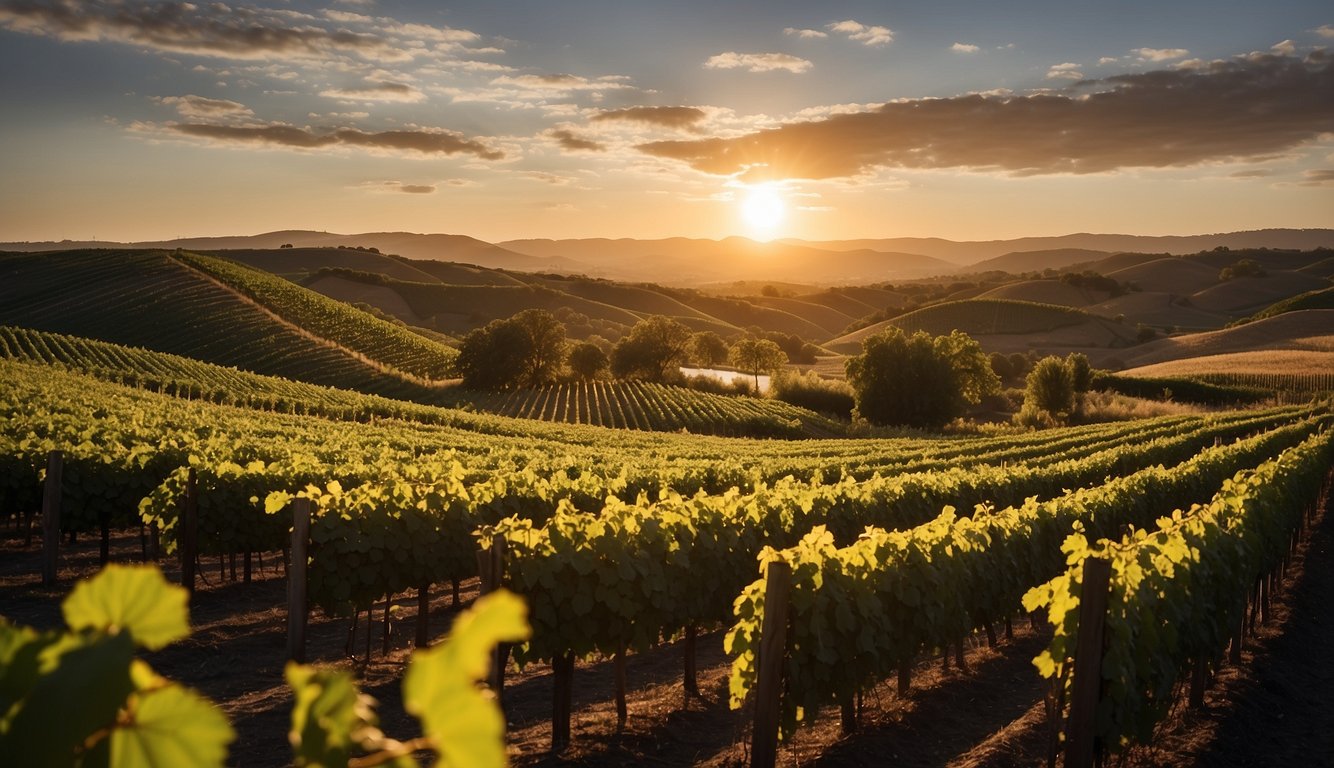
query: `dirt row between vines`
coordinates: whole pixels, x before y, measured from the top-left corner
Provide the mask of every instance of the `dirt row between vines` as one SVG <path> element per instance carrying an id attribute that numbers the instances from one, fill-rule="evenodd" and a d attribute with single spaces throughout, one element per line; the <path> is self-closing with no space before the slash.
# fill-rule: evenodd
<path id="1" fill-rule="evenodd" d="M 1203 712 L 1178 707 L 1150 748 L 1138 748 L 1122 759 L 1128 766 L 1193 766 L 1334 765 L 1334 552 L 1333 516 L 1324 514 L 1307 546 L 1298 553 L 1284 592 L 1238 668 L 1224 667 L 1208 692 Z M 940 656 L 918 663 L 909 696 L 898 697 L 892 679 L 865 695 L 857 731 L 841 735 L 838 713 L 830 708 L 779 750 L 783 766 L 954 766 L 968 768 L 1045 765 L 1051 734 L 1043 703 L 1044 685 L 1029 663 L 1046 641 L 1047 631 L 1017 618 L 1014 639 L 989 649 L 979 636 L 969 640 L 966 670 L 942 668 Z M 749 750 L 749 712 L 728 709 L 728 659 L 722 649 L 723 631 L 701 636 L 698 649 L 700 697 L 684 700 L 680 644 L 669 644 L 627 658 L 629 720 L 617 730 L 611 660 L 580 663 L 575 672 L 571 746 L 558 756 L 549 753 L 552 680 L 549 666 L 538 664 L 507 673 L 504 697 L 512 762 L 519 766 L 745 766 Z M 291 698 L 282 676 L 285 648 L 285 580 L 278 557 L 269 554 L 251 584 L 221 581 L 216 557 L 203 560 L 205 578 L 191 605 L 193 636 L 147 658 L 157 671 L 200 690 L 225 710 L 238 734 L 228 763 L 245 768 L 288 765 L 291 757 L 286 735 Z M 400 685 L 415 633 L 416 597 L 403 595 L 393 613 L 390 654 L 381 655 L 381 606 L 376 606 L 369 664 L 365 660 L 367 639 L 364 617 L 347 656 L 349 620 L 312 613 L 308 657 L 317 663 L 354 670 L 378 704 L 384 731 L 398 739 L 418 735 L 415 720 L 402 711 Z M 40 541 L 27 548 L 7 529 L 0 556 L 0 614 L 15 622 L 45 628 L 60 626 L 59 602 L 75 579 L 97 571 L 97 541 L 90 538 L 62 547 L 61 586 L 43 589 L 38 582 Z M 447 588 L 432 595 L 431 637 L 442 637 L 456 612 Z M 140 551 L 137 534 L 116 534 L 111 547 L 113 560 L 135 561 Z M 461 585 L 462 605 L 476 596 L 476 579 Z M 164 572 L 175 579 L 176 565 L 164 560 Z"/>

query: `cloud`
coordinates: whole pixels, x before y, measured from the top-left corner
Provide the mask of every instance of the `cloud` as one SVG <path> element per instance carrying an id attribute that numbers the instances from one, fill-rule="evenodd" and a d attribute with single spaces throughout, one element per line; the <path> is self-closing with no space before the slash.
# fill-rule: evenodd
<path id="1" fill-rule="evenodd" d="M 567 93 L 575 91 L 606 90 L 621 89 L 631 87 L 626 83 L 627 77 L 617 75 L 605 76 L 591 79 L 570 74 L 527 74 L 514 76 L 508 75 L 495 78 L 490 83 L 494 86 L 511 86 L 528 91 L 558 93 Z"/>
<path id="2" fill-rule="evenodd" d="M 253 116 L 253 111 L 244 105 L 234 101 L 219 99 L 213 99 L 195 95 L 156 97 L 158 103 L 174 107 L 182 116 L 194 118 Z"/>
<path id="3" fill-rule="evenodd" d="M 717 69 L 744 69 L 749 72 L 756 73 L 784 70 L 793 73 L 802 73 L 807 71 L 813 66 L 812 62 L 792 55 L 780 53 L 749 53 L 726 52 L 713 56 L 704 63 L 704 68 Z"/>
<path id="4" fill-rule="evenodd" d="M 651 142 L 637 147 L 648 155 L 681 161 L 701 172 L 753 181 L 790 178 L 823 179 L 853 177 L 884 168 L 942 169 L 955 168 L 1007 172 L 1014 175 L 1099 173 L 1128 168 L 1165 168 L 1269 157 L 1327 136 L 1334 121 L 1334 100 L 1312 97 L 1334 91 L 1334 66 L 1330 57 L 1318 51 L 1303 59 L 1262 54 L 1236 58 L 1195 70 L 1163 70 L 1117 76 L 1082 84 L 1071 91 L 993 98 L 976 95 L 890 102 L 873 110 L 787 124 L 737 137 Z"/>
<path id="5" fill-rule="evenodd" d="M 1252 169 L 1237 171 L 1229 174 L 1229 178 L 1247 179 L 1268 177 L 1274 174 L 1272 171 L 1263 169 Z"/>
<path id="6" fill-rule="evenodd" d="M 1046 74 L 1046 78 L 1051 79 L 1061 79 L 1080 80 L 1084 78 L 1083 74 L 1079 69 L 1080 65 L 1070 62 L 1066 62 L 1051 66 Z"/>
<path id="7" fill-rule="evenodd" d="M 803 39 L 818 39 L 828 37 L 827 33 L 814 29 L 809 29 L 789 27 L 784 29 L 784 35 L 793 36 Z"/>
<path id="8" fill-rule="evenodd" d="M 956 42 L 951 46 L 950 50 L 954 52 L 967 54 L 979 52 L 980 48 L 976 45 Z"/>
<path id="9" fill-rule="evenodd" d="M 556 140 L 562 149 L 573 151 L 604 151 L 606 146 L 597 142 L 580 137 L 568 130 L 562 129 L 548 131 L 547 135 Z"/>
<path id="10" fill-rule="evenodd" d="M 274 58 L 320 59 L 351 53 L 366 59 L 401 61 L 412 58 L 403 48 L 382 35 L 314 25 L 315 17 L 290 12 L 216 3 L 198 4 L 184 2 L 124 3 L 105 0 L 34 2 L 27 0 L 1 0 L 0 5 L 0 27 L 23 33 L 47 36 L 66 41 L 109 41 L 176 53 L 262 61 Z"/>
<path id="11" fill-rule="evenodd" d="M 826 25 L 826 28 L 834 32 L 844 34 L 852 40 L 860 42 L 867 46 L 876 46 L 887 45 L 893 41 L 893 31 L 883 26 L 868 26 L 853 20 L 845 20 Z"/>
<path id="12" fill-rule="evenodd" d="M 372 180 L 358 186 L 372 192 L 392 192 L 412 194 L 430 194 L 435 192 L 437 188 L 435 185 L 423 184 L 413 184 L 396 181 L 373 182 Z"/>
<path id="13" fill-rule="evenodd" d="M 1314 30 L 1318 35 L 1325 38 L 1334 39 L 1334 25 L 1326 24 L 1319 27 Z"/>
<path id="14" fill-rule="evenodd" d="M 341 88 L 332 88 L 320 92 L 319 96 L 346 101 L 371 101 L 413 103 L 423 101 L 425 95 L 416 88 L 406 84 L 389 81 L 369 81 L 365 85 Z"/>
<path id="15" fill-rule="evenodd" d="M 1295 53 L 1296 49 L 1295 43 L 1290 39 L 1286 39 L 1270 47 L 1274 52 L 1281 55 L 1291 55 Z"/>
<path id="16" fill-rule="evenodd" d="M 1161 49 L 1147 48 L 1137 48 L 1130 52 L 1136 55 L 1143 61 L 1159 62 L 1186 57 L 1189 53 L 1188 49 L 1180 48 Z"/>
<path id="17" fill-rule="evenodd" d="M 625 121 L 645 123 L 668 128 L 682 129 L 690 127 L 705 119 L 706 113 L 700 108 L 684 106 L 639 106 L 602 112 L 592 117 L 589 122 Z"/>
<path id="18" fill-rule="evenodd" d="M 476 140 L 466 138 L 456 133 L 443 131 L 409 130 L 366 132 L 350 128 L 344 128 L 325 133 L 318 133 L 307 129 L 279 124 L 237 126 L 197 123 L 182 123 L 165 126 L 169 131 L 189 137 L 232 144 L 266 145 L 310 150 L 337 148 L 363 148 L 371 150 L 405 152 L 426 155 L 470 154 L 485 160 L 501 160 L 505 155 Z M 155 126 L 139 126 L 150 129 Z"/>
<path id="19" fill-rule="evenodd" d="M 1305 171 L 1303 180 L 1301 184 L 1307 186 L 1321 186 L 1334 185 L 1334 169 L 1315 169 Z"/>
<path id="20" fill-rule="evenodd" d="M 1115 63 L 1120 60 L 1116 57 L 1109 57 L 1105 56 L 1099 58 L 1098 65 L 1103 66 Z"/>

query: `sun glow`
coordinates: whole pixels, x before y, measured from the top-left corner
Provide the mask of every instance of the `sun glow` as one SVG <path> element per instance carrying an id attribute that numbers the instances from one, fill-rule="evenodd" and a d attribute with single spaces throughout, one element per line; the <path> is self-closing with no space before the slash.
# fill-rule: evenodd
<path id="1" fill-rule="evenodd" d="M 777 191 L 769 186 L 750 188 L 741 204 L 741 214 L 751 234 L 759 239 L 770 239 L 775 235 L 785 216 L 785 203 Z"/>

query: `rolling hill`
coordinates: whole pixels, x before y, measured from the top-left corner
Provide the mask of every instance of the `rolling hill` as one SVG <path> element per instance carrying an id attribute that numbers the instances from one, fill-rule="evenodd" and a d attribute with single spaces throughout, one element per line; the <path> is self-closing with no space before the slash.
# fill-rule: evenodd
<path id="1" fill-rule="evenodd" d="M 1121 356 L 1128 368 L 1137 368 L 1173 361 L 1230 354 L 1272 351 L 1295 351 L 1334 354 L 1334 309 L 1309 309 L 1285 313 L 1228 329 L 1166 338 L 1145 344 Z M 1334 367 L 1334 356 L 1328 360 Z"/>
<path id="2" fill-rule="evenodd" d="M 936 335 L 947 334 L 957 329 L 975 337 L 987 351 L 1018 351 L 1030 349 L 1097 348 L 1104 349 L 1126 347 L 1134 342 L 1134 330 L 1114 322 L 1070 307 L 998 299 L 971 299 L 931 305 L 867 327 L 828 342 L 824 346 L 828 349 L 848 354 L 859 353 L 862 340 L 892 325 L 910 333 L 921 330 Z"/>
<path id="3" fill-rule="evenodd" d="M 423 379 L 439 378 L 455 355 L 454 350 L 262 271 L 200 255 L 162 251 L 78 251 L 61 253 L 0 255 L 0 323 L 81 336 L 171 353 L 254 372 L 396 397 L 423 392 Z"/>

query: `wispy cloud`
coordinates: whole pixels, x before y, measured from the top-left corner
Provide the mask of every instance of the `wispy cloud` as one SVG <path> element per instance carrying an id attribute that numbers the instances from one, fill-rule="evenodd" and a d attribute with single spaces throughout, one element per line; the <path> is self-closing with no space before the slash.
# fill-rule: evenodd
<path id="1" fill-rule="evenodd" d="M 1303 180 L 1299 183 L 1306 186 L 1323 186 L 1334 185 L 1334 169 L 1316 169 L 1304 171 Z"/>
<path id="2" fill-rule="evenodd" d="M 711 57 L 704 64 L 704 68 L 717 69 L 743 69 L 749 72 L 758 73 L 777 71 L 787 71 L 793 73 L 802 73 L 811 69 L 813 65 L 809 60 L 783 53 L 750 53 L 724 52 Z"/>
<path id="3" fill-rule="evenodd" d="M 570 151 L 605 151 L 606 145 L 578 136 L 568 129 L 556 129 L 548 132 L 547 135 L 558 143 L 561 148 Z"/>
<path id="4" fill-rule="evenodd" d="M 416 103 L 425 99 L 425 95 L 418 89 L 408 84 L 388 81 L 370 81 L 363 85 L 327 89 L 320 92 L 319 96 L 346 101 L 370 101 Z"/>
<path id="5" fill-rule="evenodd" d="M 1334 39 L 1334 25 L 1327 24 L 1314 29 L 1315 33 L 1322 37 L 1329 39 Z"/>
<path id="6" fill-rule="evenodd" d="M 174 107 L 182 116 L 193 118 L 245 117 L 254 115 L 252 110 L 241 103 L 229 100 L 208 98 L 191 94 L 183 96 L 173 96 L 154 98 L 159 103 Z"/>
<path id="7" fill-rule="evenodd" d="M 1139 57 L 1141 61 L 1159 62 L 1183 58 L 1189 55 L 1189 50 L 1182 48 L 1169 48 L 1165 49 L 1145 48 L 1132 49 L 1131 53 Z"/>
<path id="8" fill-rule="evenodd" d="M 1084 75 L 1080 70 L 1080 65 L 1072 62 L 1066 62 L 1051 66 L 1046 74 L 1047 79 L 1061 79 L 1078 80 L 1083 79 Z"/>
<path id="9" fill-rule="evenodd" d="M 705 119 L 706 113 L 702 109 L 686 106 L 639 106 L 601 112 L 591 118 L 590 122 L 622 121 L 643 123 L 677 129 L 687 128 L 696 124 Z"/>
<path id="10" fill-rule="evenodd" d="M 891 43 L 894 38 L 892 30 L 883 26 L 868 25 L 852 20 L 845 20 L 829 24 L 825 27 L 833 32 L 845 35 L 850 39 L 868 46 L 882 46 Z"/>
<path id="11" fill-rule="evenodd" d="M 135 129 L 147 132 L 167 132 L 200 140 L 234 145 L 271 146 L 307 150 L 342 149 L 359 149 L 424 156 L 464 154 L 487 160 L 501 160 L 505 155 L 477 140 L 467 138 L 457 133 L 439 130 L 405 130 L 370 132 L 347 128 L 324 132 L 282 124 L 245 125 L 241 126 L 204 123 L 175 123 L 162 126 L 150 124 L 136 124 Z"/>
<path id="12" fill-rule="evenodd" d="M 803 39 L 818 39 L 828 37 L 827 33 L 814 29 L 788 27 L 783 30 L 785 35 L 797 37 Z"/>
<path id="13" fill-rule="evenodd" d="M 628 77 L 616 75 L 589 78 L 568 74 L 526 74 L 522 75 L 506 75 L 491 80 L 491 86 L 510 86 L 525 90 L 555 93 L 566 93 L 578 91 L 616 90 L 630 87 L 627 82 Z"/>
<path id="14" fill-rule="evenodd" d="M 420 195 L 433 193 L 437 190 L 437 186 L 433 184 L 421 184 L 409 183 L 393 180 L 387 181 L 371 181 L 357 186 L 367 191 L 378 193 L 403 193 Z"/>
<path id="15" fill-rule="evenodd" d="M 1296 44 L 1290 39 L 1286 39 L 1272 46 L 1271 45 L 1271 50 L 1282 55 L 1293 55 L 1296 51 Z"/>
<path id="16" fill-rule="evenodd" d="M 705 173 L 755 180 L 794 178 L 822 179 L 858 176 L 882 168 L 962 168 L 1022 175 L 1099 173 L 1128 168 L 1162 168 L 1271 157 L 1326 136 L 1334 122 L 1334 100 L 1312 98 L 1312 94 L 1334 92 L 1334 65 L 1328 55 L 1316 51 L 1303 59 L 1262 54 L 1241 57 L 1190 70 L 1164 70 L 1122 75 L 1085 83 L 1071 91 L 993 98 L 977 95 L 891 102 L 871 111 L 834 115 L 825 120 L 792 122 L 739 137 L 653 142 L 638 146 L 648 155 L 682 161 Z"/>
<path id="17" fill-rule="evenodd" d="M 950 49 L 951 51 L 959 53 L 975 53 L 980 50 L 979 46 L 972 44 L 964 44 L 966 43 L 955 42 Z"/>

